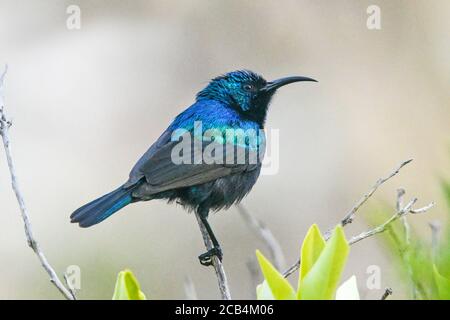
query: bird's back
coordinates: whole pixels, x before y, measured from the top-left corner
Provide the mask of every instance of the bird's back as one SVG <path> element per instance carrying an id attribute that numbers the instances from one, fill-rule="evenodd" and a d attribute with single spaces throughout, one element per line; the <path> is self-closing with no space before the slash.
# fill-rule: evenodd
<path id="1" fill-rule="evenodd" d="M 174 200 L 191 209 L 196 209 L 201 205 L 213 210 L 217 210 L 229 206 L 239 201 L 249 192 L 259 176 L 265 139 L 263 132 L 258 124 L 252 121 L 244 119 L 235 111 L 222 103 L 212 100 L 204 100 L 197 102 L 175 118 L 173 122 L 161 136 L 147 151 L 136 164 L 130 174 L 130 178 L 126 185 L 130 186 L 140 181 L 144 181 L 133 193 L 133 197 L 140 200 L 147 200 L 159 198 Z M 203 158 L 208 146 L 223 144 L 223 163 L 206 163 L 204 159 L 199 163 L 175 163 L 174 158 L 174 148 L 179 148 L 179 139 L 183 133 L 190 135 L 193 141 L 202 140 L 200 151 L 196 150 L 193 142 L 190 157 L 194 162 L 195 153 L 202 152 Z M 207 132 L 214 132 L 214 134 L 228 139 L 220 142 L 211 140 Z M 233 161 L 227 163 L 226 158 L 230 151 L 230 141 L 234 155 Z M 234 139 L 229 139 L 231 132 L 235 135 Z M 238 157 L 239 153 L 244 154 L 244 159 Z M 255 154 L 257 158 L 251 158 L 249 154 Z"/>

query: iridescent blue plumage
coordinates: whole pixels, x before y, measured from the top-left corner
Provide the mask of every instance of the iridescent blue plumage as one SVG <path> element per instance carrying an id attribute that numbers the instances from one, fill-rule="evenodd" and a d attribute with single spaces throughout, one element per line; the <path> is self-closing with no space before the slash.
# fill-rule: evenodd
<path id="1" fill-rule="evenodd" d="M 169 126 L 169 130 L 173 130 L 181 128 L 188 130 L 193 130 L 195 121 L 201 121 L 204 130 L 213 129 L 239 128 L 246 129 L 252 129 L 257 130 L 261 128 L 261 125 L 251 120 L 243 118 L 239 112 L 225 103 L 216 100 L 206 99 L 201 99 L 195 103 L 175 118 L 173 122 Z"/>
<path id="2" fill-rule="evenodd" d="M 213 79 L 206 87 L 197 94 L 195 103 L 179 114 L 158 139 L 138 161 L 131 171 L 127 182 L 114 191 L 79 208 L 71 216 L 71 221 L 78 223 L 82 227 L 88 227 L 98 223 L 130 203 L 155 199 L 165 199 L 169 201 L 176 201 L 188 209 L 196 211 L 207 228 L 214 245 L 213 249 L 199 257 L 202 264 L 210 265 L 212 255 L 222 256 L 219 246 L 206 219 L 210 211 L 228 207 L 240 201 L 251 190 L 259 175 L 261 167 L 260 158 L 254 163 L 245 158 L 246 162 L 222 163 L 193 162 L 180 164 L 174 161 L 174 150 L 179 147 L 180 132 L 192 134 L 197 139 L 196 130 L 200 124 L 201 128 L 199 136 L 203 146 L 209 147 L 224 138 L 220 145 L 232 144 L 234 149 L 244 153 L 264 150 L 265 144 L 264 135 L 257 135 L 256 143 L 251 143 L 244 134 L 248 132 L 257 132 L 264 127 L 269 104 L 274 93 L 282 86 L 293 82 L 314 80 L 304 77 L 289 77 L 269 82 L 254 72 L 245 70 L 231 72 Z M 226 134 L 230 129 L 239 132 L 231 141 Z M 191 157 L 197 155 L 198 149 L 188 149 Z M 215 133 L 214 140 L 206 134 L 210 131 Z"/>
<path id="3" fill-rule="evenodd" d="M 208 99 L 200 99 L 181 114 L 177 116 L 168 129 L 171 131 L 180 130 L 178 135 L 172 134 L 172 140 L 177 140 L 179 135 L 184 133 L 182 129 L 193 132 L 196 127 L 201 131 L 202 138 L 207 131 L 215 130 L 220 133 L 225 141 L 228 133 L 233 133 L 235 138 L 234 141 L 227 141 L 243 147 L 249 147 L 258 146 L 265 143 L 265 138 L 262 124 L 247 118 L 242 117 L 242 115 L 239 111 L 220 101 Z M 239 139 L 240 135 L 248 136 L 254 133 L 255 136 L 249 144 L 245 145 L 241 139 Z M 199 138 L 195 136 L 193 138 Z"/>

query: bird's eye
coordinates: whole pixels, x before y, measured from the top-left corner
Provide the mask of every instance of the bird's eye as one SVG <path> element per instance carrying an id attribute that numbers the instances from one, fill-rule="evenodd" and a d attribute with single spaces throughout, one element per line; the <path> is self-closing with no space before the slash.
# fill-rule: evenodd
<path id="1" fill-rule="evenodd" d="M 251 84 L 246 84 L 243 86 L 244 90 L 251 92 L 249 91 L 253 91 L 253 87 L 254 88 Z"/>

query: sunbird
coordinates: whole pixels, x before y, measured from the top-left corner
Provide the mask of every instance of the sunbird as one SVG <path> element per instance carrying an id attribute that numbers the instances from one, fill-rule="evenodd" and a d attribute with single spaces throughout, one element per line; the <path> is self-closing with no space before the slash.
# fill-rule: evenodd
<path id="1" fill-rule="evenodd" d="M 113 191 L 86 204 L 73 212 L 70 217 L 72 222 L 84 228 L 97 224 L 131 203 L 156 199 L 162 199 L 180 204 L 189 211 L 195 211 L 204 225 L 213 243 L 213 248 L 199 256 L 200 263 L 206 266 L 211 265 L 213 255 L 222 260 L 222 250 L 207 220 L 209 212 L 227 208 L 240 202 L 250 191 L 260 175 L 262 156 L 250 157 L 251 152 L 263 155 L 265 148 L 265 137 L 263 132 L 269 105 L 276 91 L 283 86 L 296 82 L 307 81 L 317 81 L 311 78 L 302 76 L 285 77 L 272 81 L 266 81 L 260 74 L 247 70 L 238 70 L 213 78 L 205 88 L 197 93 L 195 102 L 177 116 L 168 127 L 135 164 L 130 173 L 128 181 Z M 218 156 L 213 159 L 226 160 L 212 162 L 198 157 L 198 151 L 212 144 L 226 148 L 215 150 Z M 192 162 L 175 160 L 174 156 L 180 155 L 180 140 L 186 139 L 186 134 L 192 136 L 192 140 L 184 146 L 190 147 L 200 141 L 200 148 L 183 148 L 181 158 Z M 228 139 L 230 130 L 234 132 L 258 131 L 257 139 L 240 139 L 239 133 Z M 209 137 L 206 132 L 214 132 Z M 243 158 L 237 159 L 243 153 Z"/>

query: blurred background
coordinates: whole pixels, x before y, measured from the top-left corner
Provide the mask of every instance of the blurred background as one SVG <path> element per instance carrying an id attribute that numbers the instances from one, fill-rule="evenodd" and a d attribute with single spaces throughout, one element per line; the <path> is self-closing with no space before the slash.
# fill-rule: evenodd
<path id="1" fill-rule="evenodd" d="M 126 266 L 134 271 L 148 297 L 155 299 L 185 299 L 183 284 L 186 276 L 191 276 L 200 298 L 220 298 L 214 272 L 199 265 L 197 257 L 204 249 L 195 217 L 177 206 L 158 201 L 134 204 L 94 228 L 82 229 L 69 223 L 69 216 L 74 209 L 124 182 L 135 162 L 166 127 L 172 118 L 193 102 L 195 93 L 204 87 L 209 79 L 228 71 L 244 68 L 259 72 L 268 79 L 297 74 L 317 78 L 320 83 L 290 86 L 281 90 L 271 105 L 266 128 L 280 129 L 280 169 L 277 175 L 262 176 L 243 204 L 257 218 L 263 221 L 278 239 L 290 264 L 298 258 L 301 242 L 310 224 L 317 223 L 323 231 L 336 224 L 370 186 L 402 161 L 412 157 L 415 161 L 377 192 L 346 232 L 349 237 L 367 229 L 366 217 L 378 206 L 394 206 L 397 187 L 404 187 L 410 197 L 417 196 L 419 206 L 434 200 L 438 205 L 425 215 L 411 217 L 410 223 L 417 232 L 430 239 L 429 221 L 446 218 L 439 180 L 450 175 L 449 139 L 450 135 L 450 2 L 446 0 L 346 1 L 309 0 L 259 1 L 36 1 L 0 0 L 0 64 L 9 64 L 5 90 L 7 111 L 14 123 L 10 135 L 20 183 L 27 203 L 36 238 L 60 276 L 70 264 L 81 268 L 81 299 L 111 299 L 117 273 Z M 0 159 L 0 299 L 61 299 L 26 243 L 18 207 L 11 189 L 5 158 Z M 257 248 L 267 250 L 245 224 L 235 208 L 211 216 L 210 221 L 222 245 L 233 298 L 249 299 L 254 297 L 254 287 L 246 264 Z M 394 288 L 393 298 L 405 298 L 407 290 L 378 239 L 374 237 L 352 246 L 344 278 L 356 273 L 362 299 L 379 299 L 386 286 Z M 366 25 L 368 5 L 377 4 L 381 10 L 381 30 L 369 30 Z M 382 284 L 378 290 L 366 288 L 367 268 L 372 265 L 380 266 Z M 77 4 L 81 10 L 81 29 L 67 29 L 67 8 Z"/>

